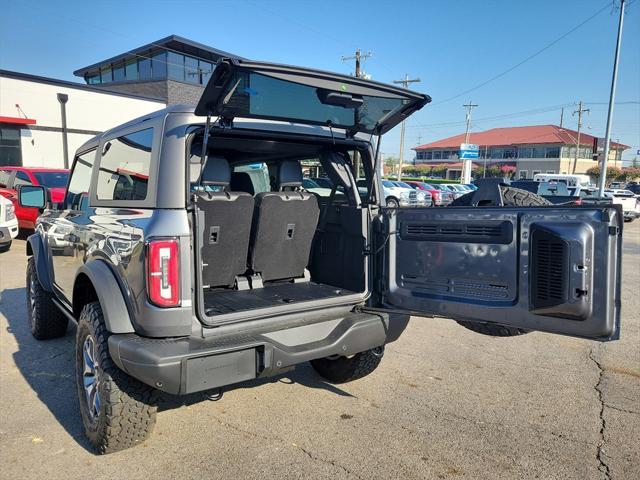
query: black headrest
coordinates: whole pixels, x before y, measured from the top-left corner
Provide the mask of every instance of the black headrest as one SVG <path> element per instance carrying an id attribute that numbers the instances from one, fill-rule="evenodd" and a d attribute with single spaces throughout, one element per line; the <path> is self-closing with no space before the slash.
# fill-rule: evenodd
<path id="1" fill-rule="evenodd" d="M 297 187 L 302 186 L 303 176 L 302 169 L 299 162 L 294 160 L 286 160 L 280 162 L 277 167 L 275 182 L 277 188 L 290 187 Z"/>
<path id="2" fill-rule="evenodd" d="M 228 161 L 223 157 L 209 156 L 207 162 L 201 175 L 201 185 L 222 186 L 229 186 L 231 175 L 231 170 Z"/>
<path id="3" fill-rule="evenodd" d="M 232 172 L 229 190 L 233 192 L 245 192 L 254 195 L 255 193 L 254 187 L 250 175 L 246 172 Z"/>

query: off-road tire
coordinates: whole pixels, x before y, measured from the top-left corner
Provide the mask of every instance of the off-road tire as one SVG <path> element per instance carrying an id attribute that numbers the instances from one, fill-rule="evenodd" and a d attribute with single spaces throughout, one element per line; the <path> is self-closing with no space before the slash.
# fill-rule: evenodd
<path id="1" fill-rule="evenodd" d="M 7 252 L 10 248 L 12 244 L 12 241 L 8 241 L 10 242 L 4 244 L 0 246 L 0 253 L 2 253 Z"/>
<path id="2" fill-rule="evenodd" d="M 531 192 L 525 190 L 507 186 L 501 186 L 504 206 L 544 206 L 552 204 L 542 197 Z M 484 335 L 504 337 L 517 336 L 529 333 L 528 330 L 501 325 L 488 323 L 481 323 L 458 321 L 461 326 L 473 331 Z M 450 206 L 470 206 L 473 195 L 473 191 L 453 201 Z"/>
<path id="3" fill-rule="evenodd" d="M 57 338 L 61 337 L 65 335 L 68 323 L 68 319 L 59 309 L 54 303 L 52 299 L 52 293 L 46 291 L 39 282 L 35 265 L 35 259 L 33 256 L 28 259 L 26 275 L 26 292 L 27 316 L 30 332 L 36 339 L 43 340 Z"/>
<path id="4" fill-rule="evenodd" d="M 106 329 L 101 308 L 99 302 L 93 302 L 86 305 L 81 312 L 78 324 L 76 338 L 76 382 L 81 414 L 86 436 L 97 453 L 106 454 L 125 449 L 141 443 L 148 438 L 154 428 L 156 417 L 156 390 L 140 382 L 119 369 L 110 357 L 108 349 L 108 339 L 110 334 Z M 85 392 L 83 373 L 83 349 L 85 341 L 90 334 L 93 338 L 95 348 L 97 388 L 100 401 L 99 412 L 92 418 Z"/>
<path id="5" fill-rule="evenodd" d="M 317 373 L 325 379 L 332 383 L 345 383 L 362 378 L 370 374 L 377 368 L 381 361 L 384 353 L 384 345 L 373 349 L 358 353 L 351 357 L 324 358 L 313 360 L 310 363 Z"/>
<path id="6" fill-rule="evenodd" d="M 542 206 L 551 205 L 551 203 L 544 198 L 536 194 L 522 189 L 506 186 L 500 186 L 503 198 L 503 202 L 505 206 Z M 460 197 L 451 202 L 449 206 L 471 206 L 471 201 L 475 192 L 471 192 Z"/>

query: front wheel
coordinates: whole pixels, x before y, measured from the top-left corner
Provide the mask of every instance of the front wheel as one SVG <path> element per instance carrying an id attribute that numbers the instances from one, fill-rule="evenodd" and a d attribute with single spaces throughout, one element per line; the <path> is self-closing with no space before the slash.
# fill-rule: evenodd
<path id="1" fill-rule="evenodd" d="M 2 245 L 0 245 L 0 253 L 5 252 L 9 250 L 12 244 L 12 241 L 10 241 Z"/>
<path id="2" fill-rule="evenodd" d="M 339 357 L 331 357 L 314 360 L 310 362 L 315 371 L 331 383 L 345 383 L 362 378 L 370 374 L 377 368 L 381 361 L 384 353 L 384 346 L 380 346 L 357 354 L 350 357 L 339 356 Z"/>
<path id="3" fill-rule="evenodd" d="M 152 432 L 156 419 L 155 390 L 131 377 L 117 367 L 109 355 L 108 346 L 109 333 L 105 327 L 101 308 L 99 302 L 93 302 L 86 305 L 81 312 L 78 324 L 76 338 L 76 382 L 82 420 L 87 438 L 98 453 L 102 454 L 111 453 L 131 447 L 144 441 Z"/>
<path id="4" fill-rule="evenodd" d="M 390 197 L 386 199 L 386 206 L 390 208 L 399 208 L 399 204 L 398 200 L 392 197 Z"/>
<path id="5" fill-rule="evenodd" d="M 28 258 L 26 277 L 27 318 L 30 331 L 34 338 L 41 340 L 51 339 L 61 337 L 65 335 L 68 323 L 68 319 L 58 308 L 53 301 L 53 294 L 45 290 L 40 283 L 37 274 L 37 270 L 35 264 L 35 257 Z"/>

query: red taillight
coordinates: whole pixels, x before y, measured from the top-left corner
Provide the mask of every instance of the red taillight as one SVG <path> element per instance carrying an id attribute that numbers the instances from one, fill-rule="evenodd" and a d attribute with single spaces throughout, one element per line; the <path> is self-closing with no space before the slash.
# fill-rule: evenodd
<path id="1" fill-rule="evenodd" d="M 574 205 L 582 205 L 582 199 L 580 198 L 574 201 Z"/>
<path id="2" fill-rule="evenodd" d="M 179 251 L 179 239 L 171 238 L 169 239 L 157 239 L 150 241 L 147 245 L 147 263 L 146 267 L 147 275 L 147 288 L 149 300 L 154 304 L 161 307 L 174 307 L 179 305 L 180 299 Z"/>

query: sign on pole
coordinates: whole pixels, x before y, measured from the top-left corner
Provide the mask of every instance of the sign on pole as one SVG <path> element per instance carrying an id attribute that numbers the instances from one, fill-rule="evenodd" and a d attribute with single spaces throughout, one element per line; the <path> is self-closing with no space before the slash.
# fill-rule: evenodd
<path id="1" fill-rule="evenodd" d="M 459 157 L 461 159 L 475 159 L 479 158 L 479 146 L 475 144 L 462 143 L 460 146 Z"/>

